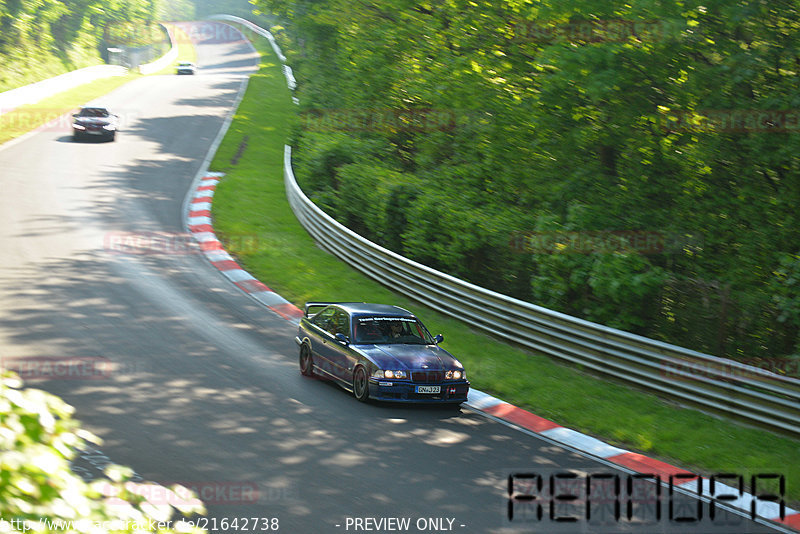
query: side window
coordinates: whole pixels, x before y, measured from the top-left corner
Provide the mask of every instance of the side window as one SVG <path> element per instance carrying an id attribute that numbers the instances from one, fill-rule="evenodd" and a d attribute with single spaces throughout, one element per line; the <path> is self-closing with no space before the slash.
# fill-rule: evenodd
<path id="1" fill-rule="evenodd" d="M 331 330 L 335 326 L 332 321 L 337 308 L 329 307 L 323 310 L 316 315 L 310 321 L 315 325 L 327 331 L 332 333 Z"/>
<path id="2" fill-rule="evenodd" d="M 349 319 L 349 315 L 345 312 L 338 310 L 334 317 L 335 329 L 332 333 L 334 334 L 341 333 L 350 338 Z"/>

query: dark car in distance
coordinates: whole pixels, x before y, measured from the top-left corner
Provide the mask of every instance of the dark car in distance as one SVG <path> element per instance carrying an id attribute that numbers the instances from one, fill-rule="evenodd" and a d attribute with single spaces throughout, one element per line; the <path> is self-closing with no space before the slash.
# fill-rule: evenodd
<path id="1" fill-rule="evenodd" d="M 414 314 L 400 307 L 380 304 L 333 302 L 307 302 L 295 340 L 300 348 L 299 362 L 302 374 L 308 376 L 316 375 L 332 380 L 353 394 L 360 401 L 375 400 L 414 403 L 461 403 L 467 400 L 469 385 L 463 365 L 451 354 L 438 346 L 443 340 L 441 334 L 434 337 Z"/>
<path id="2" fill-rule="evenodd" d="M 180 62 L 176 68 L 176 73 L 179 75 L 194 75 L 196 72 L 196 67 L 193 63 L 189 62 Z"/>
<path id="3" fill-rule="evenodd" d="M 99 138 L 114 141 L 118 127 L 118 116 L 109 112 L 108 108 L 102 107 L 82 107 L 79 112 L 73 115 L 73 122 L 72 127 L 73 135 L 73 139 L 78 140 L 85 138 Z"/>

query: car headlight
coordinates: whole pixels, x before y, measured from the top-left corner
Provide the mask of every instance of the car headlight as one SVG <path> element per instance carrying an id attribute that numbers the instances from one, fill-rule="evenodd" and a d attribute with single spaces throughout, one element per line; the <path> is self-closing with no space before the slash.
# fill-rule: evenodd
<path id="1" fill-rule="evenodd" d="M 445 372 L 445 380 L 460 380 L 466 378 L 466 373 L 462 370 L 450 370 Z"/>
<path id="2" fill-rule="evenodd" d="M 107 125 L 103 125 L 103 129 L 108 130 L 110 131 L 115 130 L 115 126 L 111 124 L 105 124 Z"/>
<path id="3" fill-rule="evenodd" d="M 79 130 L 84 130 L 86 129 L 85 126 L 75 123 L 77 124 L 73 124 L 73 128 Z"/>
<path id="4" fill-rule="evenodd" d="M 408 377 L 407 372 L 400 370 L 382 370 L 378 369 L 373 373 L 373 377 L 381 379 L 383 378 L 390 379 L 404 379 Z"/>

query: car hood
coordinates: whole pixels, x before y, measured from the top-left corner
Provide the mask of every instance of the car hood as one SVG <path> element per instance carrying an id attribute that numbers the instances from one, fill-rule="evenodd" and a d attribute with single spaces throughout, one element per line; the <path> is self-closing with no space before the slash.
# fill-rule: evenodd
<path id="1" fill-rule="evenodd" d="M 359 345 L 358 349 L 374 362 L 380 369 L 410 370 L 415 369 L 438 370 L 460 369 L 464 367 L 451 354 L 435 345 L 396 344 L 392 345 L 385 344 L 375 345 Z"/>

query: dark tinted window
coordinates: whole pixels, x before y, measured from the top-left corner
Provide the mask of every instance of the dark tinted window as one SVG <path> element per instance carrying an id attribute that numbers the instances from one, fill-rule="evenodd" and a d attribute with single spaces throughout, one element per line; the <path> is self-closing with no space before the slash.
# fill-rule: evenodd
<path id="1" fill-rule="evenodd" d="M 327 331 L 331 332 L 331 331 L 335 325 L 332 324 L 333 317 L 337 310 L 333 307 L 328 307 L 323 310 L 314 316 L 311 320 L 312 323 Z"/>
<path id="2" fill-rule="evenodd" d="M 80 111 L 79 116 L 86 117 L 108 117 L 109 113 L 107 109 L 101 108 L 84 108 Z"/>
<path id="3" fill-rule="evenodd" d="M 333 335 L 341 333 L 350 338 L 349 319 L 349 315 L 345 312 L 341 310 L 337 310 L 333 318 L 334 328 Z"/>
<path id="4" fill-rule="evenodd" d="M 425 327 L 416 318 L 410 317 L 357 317 L 355 327 L 355 343 L 362 343 L 379 344 L 392 343 L 421 344 L 433 344 L 433 340 Z"/>

